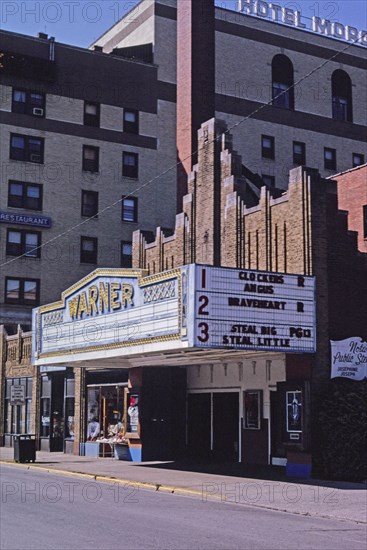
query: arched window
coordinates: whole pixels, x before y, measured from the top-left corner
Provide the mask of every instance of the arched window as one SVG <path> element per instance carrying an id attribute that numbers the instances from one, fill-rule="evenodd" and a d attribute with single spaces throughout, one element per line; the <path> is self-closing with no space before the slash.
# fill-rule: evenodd
<path id="1" fill-rule="evenodd" d="M 338 69 L 333 72 L 332 77 L 332 116 L 335 120 L 352 122 L 353 118 L 352 107 L 352 86 L 350 77 L 345 71 Z"/>
<path id="2" fill-rule="evenodd" d="M 294 75 L 293 64 L 287 56 L 279 54 L 274 57 L 272 61 L 272 95 L 273 105 L 279 107 L 287 109 L 294 109 L 294 90 L 293 86 L 289 91 L 284 91 L 294 84 Z"/>

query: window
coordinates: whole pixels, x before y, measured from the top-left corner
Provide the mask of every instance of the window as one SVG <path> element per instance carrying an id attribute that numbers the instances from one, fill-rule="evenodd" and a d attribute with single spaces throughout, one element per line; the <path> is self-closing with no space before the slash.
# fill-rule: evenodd
<path id="1" fill-rule="evenodd" d="M 350 77 L 345 71 L 338 69 L 332 73 L 332 116 L 335 120 L 352 122 L 353 118 L 352 111 L 352 85 Z"/>
<path id="2" fill-rule="evenodd" d="M 336 150 L 334 149 L 328 148 L 324 148 L 324 165 L 325 169 L 332 170 L 336 170 Z"/>
<path id="3" fill-rule="evenodd" d="M 98 192 L 88 191 L 82 190 L 82 202 L 81 215 L 84 217 L 98 217 Z"/>
<path id="4" fill-rule="evenodd" d="M 12 112 L 13 112 L 35 116 L 44 117 L 45 111 L 45 96 L 43 93 L 35 92 L 24 91 L 24 90 L 13 89 L 12 102 Z"/>
<path id="5" fill-rule="evenodd" d="M 364 159 L 364 155 L 363 154 L 359 154 L 353 153 L 353 167 L 355 167 L 363 165 L 365 163 Z"/>
<path id="6" fill-rule="evenodd" d="M 132 267 L 132 242 L 125 241 L 121 241 L 121 267 L 130 268 Z"/>
<path id="7" fill-rule="evenodd" d="M 9 181 L 8 200 L 8 206 L 10 207 L 31 209 L 34 210 L 42 210 L 42 185 L 37 184 L 14 181 Z"/>
<path id="8" fill-rule="evenodd" d="M 98 172 L 99 170 L 99 148 L 91 146 L 83 146 L 83 171 Z"/>
<path id="9" fill-rule="evenodd" d="M 17 304 L 37 306 L 39 303 L 40 280 L 36 279 L 30 279 L 20 278 L 6 277 L 5 284 L 5 302 L 11 304 Z"/>
<path id="10" fill-rule="evenodd" d="M 89 102 L 85 102 L 84 105 L 84 125 L 99 127 L 100 123 L 100 104 L 96 103 Z"/>
<path id="11" fill-rule="evenodd" d="M 364 238 L 367 239 L 367 205 L 364 205 L 363 208 L 363 230 Z"/>
<path id="12" fill-rule="evenodd" d="M 80 259 L 81 263 L 88 263 L 95 264 L 97 263 L 98 247 L 98 239 L 90 237 L 85 237 L 81 236 L 81 242 Z"/>
<path id="13" fill-rule="evenodd" d="M 40 256 L 40 251 L 39 247 L 41 243 L 41 233 L 31 231 L 23 230 L 7 229 L 7 234 L 6 255 L 17 256 L 24 254 L 28 257 L 37 258 L 41 257 Z"/>
<path id="14" fill-rule="evenodd" d="M 305 165 L 306 163 L 306 148 L 305 143 L 299 142 L 293 142 L 293 163 L 297 165 Z"/>
<path id="15" fill-rule="evenodd" d="M 266 186 L 271 187 L 275 187 L 275 177 L 270 175 L 262 174 L 262 179 Z"/>
<path id="16" fill-rule="evenodd" d="M 274 137 L 262 135 L 262 157 L 265 158 L 274 159 L 275 157 L 275 146 Z"/>
<path id="17" fill-rule="evenodd" d="M 20 434 L 31 433 L 31 415 L 32 393 L 32 388 L 33 382 L 31 377 L 25 378 L 11 378 L 6 379 L 5 396 L 5 412 L 4 433 L 11 434 Z M 19 401 L 12 402 L 13 393 L 14 389 L 21 393 L 22 396 Z"/>
<path id="18" fill-rule="evenodd" d="M 43 163 L 44 139 L 36 137 L 16 134 L 11 134 L 10 143 L 10 159 L 14 160 L 34 162 L 35 163 Z"/>
<path id="19" fill-rule="evenodd" d="M 123 176 L 127 177 L 136 178 L 138 177 L 138 155 L 139 154 L 123 152 Z"/>
<path id="20" fill-rule="evenodd" d="M 244 429 L 254 429 L 258 430 L 261 429 L 262 405 L 262 390 L 248 390 L 244 392 L 244 398 L 243 403 L 244 403 L 243 426 Z"/>
<path id="21" fill-rule="evenodd" d="M 139 132 L 139 115 L 138 111 L 125 109 L 124 111 L 123 120 L 123 131 L 127 133 L 138 134 Z"/>
<path id="22" fill-rule="evenodd" d="M 138 218 L 138 200 L 136 197 L 132 197 L 126 198 L 123 197 L 122 204 L 122 219 L 123 221 L 132 222 L 137 222 Z"/>
<path id="23" fill-rule="evenodd" d="M 292 87 L 294 83 L 294 75 L 293 64 L 287 56 L 279 54 L 274 57 L 272 61 L 272 102 L 274 106 L 289 109 L 294 109 L 294 88 Z"/>
<path id="24" fill-rule="evenodd" d="M 47 375 L 41 376 L 40 409 L 41 422 L 40 423 L 40 437 L 48 437 L 50 434 L 51 412 L 51 378 Z"/>

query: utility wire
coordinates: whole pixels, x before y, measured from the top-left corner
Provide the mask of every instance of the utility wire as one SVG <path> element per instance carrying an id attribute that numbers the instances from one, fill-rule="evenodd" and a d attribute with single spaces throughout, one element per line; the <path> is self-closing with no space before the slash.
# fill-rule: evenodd
<path id="1" fill-rule="evenodd" d="M 91 220 L 97 218 L 120 203 L 124 200 L 134 195 L 149 185 L 180 166 L 185 161 L 196 155 L 200 151 L 197 148 L 194 152 L 172 165 L 162 172 L 135 189 L 135 190 L 117 200 L 96 213 L 96 214 L 74 225 L 38 246 L 1 264 L 0 267 L 3 267 L 24 257 L 29 257 L 29 254 L 41 249 L 62 237 L 66 236 L 78 228 L 86 224 Z M 294 83 L 271 99 L 266 103 L 262 104 L 248 115 L 242 118 L 213 139 L 209 144 L 214 143 L 220 139 L 222 135 L 227 134 L 261 111 L 263 109 L 271 105 L 274 101 L 294 88 L 318 71 L 341 54 L 346 51 L 358 41 L 355 40 L 329 58 L 324 61 L 318 66 L 313 69 Z"/>

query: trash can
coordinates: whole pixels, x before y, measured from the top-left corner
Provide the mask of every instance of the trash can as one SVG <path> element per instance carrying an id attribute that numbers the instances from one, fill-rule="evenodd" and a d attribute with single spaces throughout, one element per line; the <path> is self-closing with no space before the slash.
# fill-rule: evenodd
<path id="1" fill-rule="evenodd" d="M 13 441 L 14 451 L 14 461 L 19 463 L 28 462 L 35 462 L 36 458 L 36 439 L 35 435 L 28 434 L 20 435 L 14 435 Z"/>

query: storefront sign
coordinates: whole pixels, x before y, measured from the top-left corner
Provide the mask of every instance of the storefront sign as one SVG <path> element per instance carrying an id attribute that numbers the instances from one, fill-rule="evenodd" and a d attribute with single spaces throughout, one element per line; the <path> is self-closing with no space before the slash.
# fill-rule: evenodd
<path id="1" fill-rule="evenodd" d="M 10 388 L 10 404 L 13 405 L 21 405 L 25 403 L 25 386 L 21 385 L 12 385 Z"/>
<path id="2" fill-rule="evenodd" d="M 331 378 L 339 377 L 352 379 L 353 380 L 362 380 L 367 377 L 367 342 L 365 342 L 359 337 L 353 337 L 339 341 L 331 341 Z"/>
<path id="3" fill-rule="evenodd" d="M 294 10 L 290 7 L 281 7 L 275 2 L 268 2 L 261 0 L 238 0 L 238 11 L 245 14 L 269 20 L 327 36 L 334 38 L 352 42 L 361 45 L 367 45 L 367 31 L 358 29 L 352 26 L 344 26 L 342 23 L 328 20 L 315 15 L 311 18 L 304 16 L 300 10 Z"/>
<path id="4" fill-rule="evenodd" d="M 311 277 L 266 272 L 197 266 L 190 266 L 190 278 L 195 277 L 195 287 L 189 294 L 189 310 L 194 314 L 194 347 L 265 350 L 274 350 L 290 352 L 315 352 L 315 313 L 314 290 L 315 279 Z"/>
<path id="5" fill-rule="evenodd" d="M 4 212 L 0 212 L 0 223 L 8 223 L 20 225 L 27 225 L 46 228 L 50 228 L 52 224 L 52 219 L 48 217 L 28 214 L 27 215 L 14 213 Z"/>

